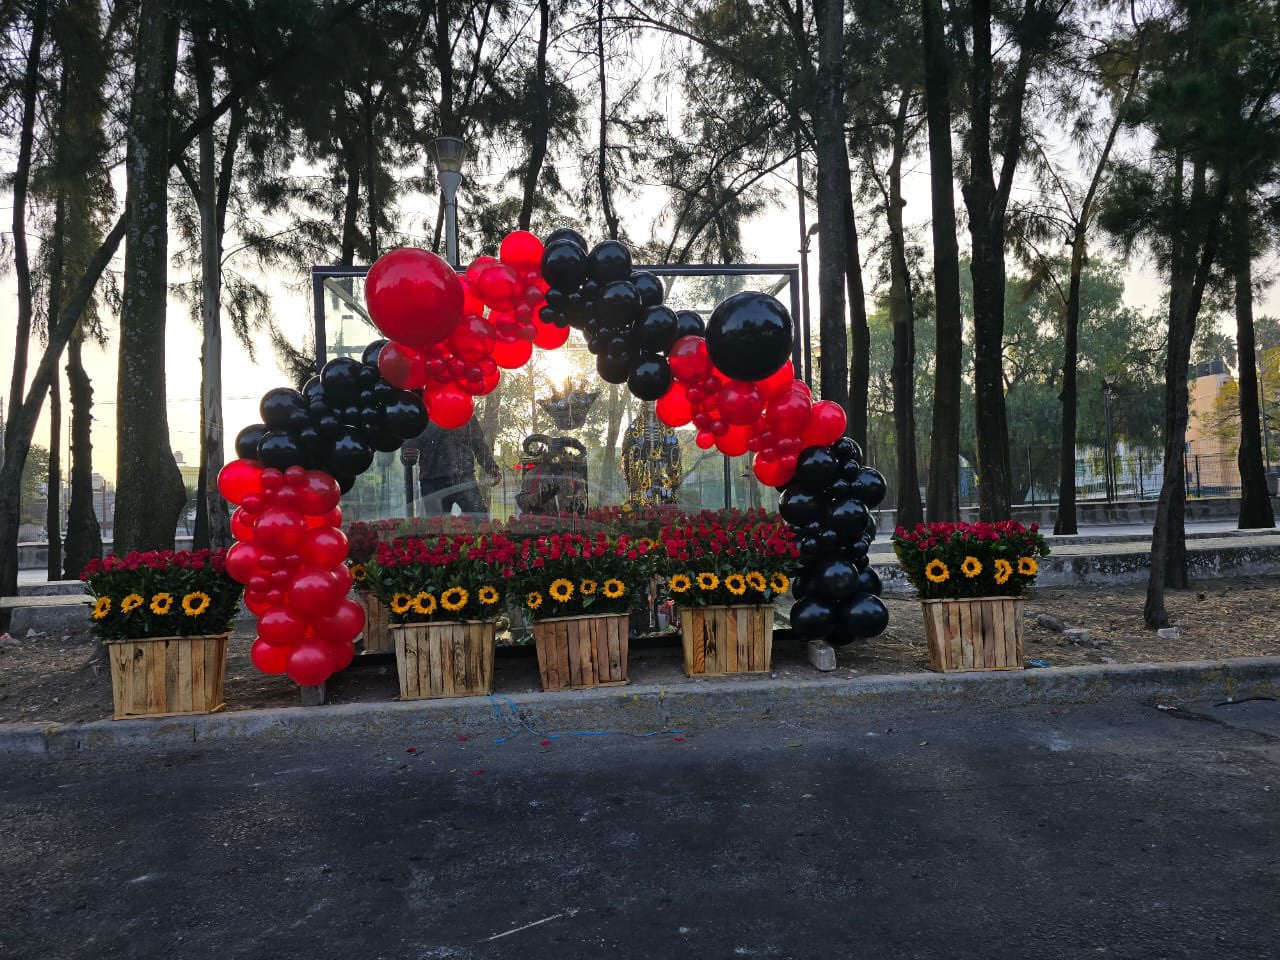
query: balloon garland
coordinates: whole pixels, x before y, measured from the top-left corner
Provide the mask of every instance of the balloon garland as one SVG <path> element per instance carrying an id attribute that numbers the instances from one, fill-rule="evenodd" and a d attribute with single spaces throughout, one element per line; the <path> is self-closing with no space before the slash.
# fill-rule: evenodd
<path id="1" fill-rule="evenodd" d="M 741 292 L 717 305 L 705 325 L 698 314 L 665 306 L 663 284 L 654 274 L 633 269 L 629 248 L 614 240 L 590 246 L 577 231 L 561 228 L 543 242 L 525 230 L 506 235 L 496 257 L 475 258 L 461 277 L 440 256 L 407 247 L 381 256 L 365 278 L 365 298 L 371 320 L 386 337 L 368 346 L 361 358 L 335 357 L 299 391 L 277 387 L 262 397 L 262 423 L 246 427 L 236 438 L 237 457 L 218 476 L 219 492 L 236 507 L 231 523 L 236 542 L 228 554 L 228 573 L 246 586 L 245 603 L 259 620 L 251 661 L 265 673 L 286 673 L 299 684 L 316 685 L 350 664 L 363 622 L 362 608 L 347 596 L 351 586 L 339 500 L 380 451 L 392 451 L 434 422 L 447 429 L 462 427 L 474 414 L 474 398 L 494 391 L 504 369 L 518 369 L 530 360 L 534 348 L 557 350 L 575 328 L 583 334 L 601 378 L 655 404 L 659 420 L 672 427 L 694 424 L 697 446 L 733 456 L 755 453 L 753 471 L 761 483 L 781 489 L 780 514 L 796 531 L 805 565 L 793 588 L 792 630 L 805 639 L 872 637 L 883 631 L 889 618 L 867 553 L 877 530 L 870 512 L 886 495 L 883 476 L 860 464 L 861 450 L 847 437 L 845 411 L 832 401 L 813 401 L 809 387 L 793 375 L 793 321 L 778 300 L 758 292 Z"/>

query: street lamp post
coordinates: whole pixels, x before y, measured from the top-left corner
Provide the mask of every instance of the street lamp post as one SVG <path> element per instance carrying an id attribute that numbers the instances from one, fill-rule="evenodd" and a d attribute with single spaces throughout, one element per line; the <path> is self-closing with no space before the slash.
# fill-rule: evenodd
<path id="1" fill-rule="evenodd" d="M 462 180 L 462 166 L 466 158 L 467 145 L 461 138 L 450 136 L 440 136 L 433 141 L 432 147 L 438 179 L 441 186 L 445 208 L 446 242 L 446 258 L 452 266 L 458 266 L 457 212 L 456 200 L 457 190 Z"/>
<path id="2" fill-rule="evenodd" d="M 1105 460 L 1106 482 L 1106 500 L 1111 503 L 1115 498 L 1115 485 L 1113 452 L 1114 448 L 1112 431 L 1111 402 L 1116 394 L 1115 386 L 1117 379 L 1117 374 L 1109 373 L 1103 377 L 1102 391 L 1104 403 L 1104 414 L 1106 433 L 1106 451 Z"/>

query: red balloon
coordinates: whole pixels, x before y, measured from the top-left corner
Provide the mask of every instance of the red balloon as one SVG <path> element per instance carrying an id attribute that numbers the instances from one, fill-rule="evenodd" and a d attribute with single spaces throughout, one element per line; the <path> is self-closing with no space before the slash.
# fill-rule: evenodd
<path id="1" fill-rule="evenodd" d="M 350 570 L 345 564 L 340 562 L 331 568 L 329 572 L 335 577 L 344 596 L 351 591 L 353 584 L 353 579 Z"/>
<path id="2" fill-rule="evenodd" d="M 534 345 L 544 350 L 553 350 L 563 346 L 569 337 L 570 327 L 560 327 L 554 324 L 545 323 L 540 320 L 534 320 L 533 324 L 537 332 L 533 341 Z"/>
<path id="3" fill-rule="evenodd" d="M 341 490 L 337 481 L 330 475 L 318 470 L 308 470 L 305 475 L 301 489 L 300 506 L 303 513 L 309 516 L 323 516 L 335 509 L 340 501 Z"/>
<path id="4" fill-rule="evenodd" d="M 259 573 L 259 559 L 260 551 L 253 543 L 243 542 L 238 542 L 231 547 L 226 556 L 226 569 L 229 576 L 238 583 L 247 584 Z"/>
<path id="5" fill-rule="evenodd" d="M 244 602 L 246 607 L 255 617 L 259 617 L 276 606 L 270 599 L 267 592 L 258 592 L 246 590 L 244 597 Z"/>
<path id="6" fill-rule="evenodd" d="M 753 470 L 758 480 L 767 486 L 778 488 L 783 486 L 791 480 L 794 474 L 794 458 L 792 458 L 789 470 L 782 458 L 774 459 L 766 459 L 758 456 L 753 466 Z"/>
<path id="7" fill-rule="evenodd" d="M 331 642 L 325 642 L 325 649 L 330 661 L 331 673 L 337 673 L 345 669 L 353 661 L 355 654 L 354 643 L 351 639 L 337 643 Z"/>
<path id="8" fill-rule="evenodd" d="M 668 352 L 669 363 L 675 379 L 687 383 L 695 383 L 706 379 L 711 374 L 713 367 L 703 337 L 687 336 L 681 338 L 674 343 Z"/>
<path id="9" fill-rule="evenodd" d="M 667 392 L 656 403 L 656 412 L 659 419 L 666 425 L 674 428 L 686 425 L 691 421 L 693 414 L 693 409 L 688 397 L 685 386 L 678 382 L 673 382 Z"/>
<path id="10" fill-rule="evenodd" d="M 751 435 L 751 431 L 749 427 L 738 425 L 728 427 L 727 432 L 716 438 L 715 444 L 718 450 L 727 456 L 736 457 L 747 452 L 747 442 Z"/>
<path id="11" fill-rule="evenodd" d="M 516 369 L 525 365 L 532 355 L 533 342 L 513 337 L 500 337 L 496 342 L 491 357 L 498 366 L 508 369 Z"/>
<path id="12" fill-rule="evenodd" d="M 260 615 L 258 623 L 258 637 L 262 642 L 275 646 L 292 646 L 302 641 L 308 626 L 308 621 L 297 612 L 286 607 L 273 607 Z"/>
<path id="13" fill-rule="evenodd" d="M 426 357 L 422 352 L 404 344 L 392 342 L 386 344 L 380 352 L 378 358 L 378 369 L 383 378 L 394 386 L 406 389 L 420 389 L 426 382 Z"/>
<path id="14" fill-rule="evenodd" d="M 307 529 L 306 519 L 300 511 L 290 509 L 270 507 L 260 515 L 255 526 L 255 541 L 267 550 L 279 553 L 292 552 L 301 541 Z"/>
<path id="15" fill-rule="evenodd" d="M 496 258 L 486 255 L 482 255 L 474 258 L 468 266 L 465 272 L 466 285 L 471 294 L 475 296 L 475 288 L 482 273 L 491 266 L 498 263 Z M 482 311 L 473 311 L 478 313 Z"/>
<path id="16" fill-rule="evenodd" d="M 217 480 L 218 489 L 222 496 L 232 504 L 240 505 L 246 496 L 262 493 L 263 489 L 261 479 L 262 469 L 260 464 L 255 461 L 248 461 L 237 459 L 226 464 L 219 473 Z"/>
<path id="17" fill-rule="evenodd" d="M 466 315 L 450 335 L 448 343 L 454 355 L 465 362 L 473 363 L 487 357 L 492 353 L 496 339 L 496 332 L 494 326 L 480 315 Z"/>
<path id="18" fill-rule="evenodd" d="M 314 632 L 317 637 L 332 644 L 350 643 L 364 630 L 365 618 L 363 607 L 354 600 L 347 598 L 342 600 L 332 614 L 316 621 L 314 625 Z"/>
<path id="19" fill-rule="evenodd" d="M 286 647 L 272 646 L 259 639 L 254 641 L 251 650 L 251 661 L 256 668 L 265 674 L 276 675 L 284 673 L 291 653 L 290 648 Z"/>
<path id="20" fill-rule="evenodd" d="M 709 430 L 699 430 L 695 437 L 695 443 L 701 449 L 707 450 L 714 446 L 716 438 Z"/>
<path id="21" fill-rule="evenodd" d="M 760 414 L 764 403 L 764 399 L 759 388 L 754 383 L 732 380 L 717 392 L 717 405 L 723 416 L 730 424 L 740 426 L 753 425 Z"/>
<path id="22" fill-rule="evenodd" d="M 518 302 L 523 289 L 518 276 L 514 270 L 505 264 L 498 262 L 480 271 L 473 285 L 474 292 L 483 302 L 493 309 L 505 311 L 512 310 Z"/>
<path id="23" fill-rule="evenodd" d="M 533 234 L 522 229 L 509 233 L 502 241 L 499 248 L 499 258 L 505 263 L 518 269 L 529 270 L 539 268 L 543 252 L 543 243 Z"/>
<path id="24" fill-rule="evenodd" d="M 333 673 L 332 662 L 327 650 L 319 641 L 312 640 L 294 648 L 288 655 L 286 671 L 292 680 L 302 686 L 314 686 L 324 682 Z"/>
<path id="25" fill-rule="evenodd" d="M 312 568 L 301 571 L 288 587 L 288 602 L 290 607 L 311 619 L 331 613 L 347 592 L 333 571 Z"/>
<path id="26" fill-rule="evenodd" d="M 787 360 L 780 369 L 770 376 L 755 382 L 766 400 L 771 399 L 788 389 L 795 381 L 793 362 Z"/>
<path id="27" fill-rule="evenodd" d="M 284 482 L 283 474 L 279 469 L 273 468 L 267 468 L 262 470 L 260 480 L 262 489 L 267 495 L 269 500 L 271 494 L 282 486 Z"/>
<path id="28" fill-rule="evenodd" d="M 775 434 L 795 436 L 801 433 L 807 426 L 811 417 L 812 403 L 802 391 L 793 390 L 784 393 L 769 401 L 765 410 L 765 418 Z"/>
<path id="29" fill-rule="evenodd" d="M 348 540 L 341 531 L 330 527 L 322 527 L 310 530 L 305 535 L 298 550 L 304 562 L 309 565 L 321 568 L 337 568 L 348 556 Z"/>
<path id="30" fill-rule="evenodd" d="M 843 435 L 847 424 L 847 419 L 844 409 L 834 401 L 824 400 L 813 405 L 811 418 L 808 425 L 801 436 L 802 446 L 824 446 L 834 442 Z"/>
<path id="31" fill-rule="evenodd" d="M 307 472 L 302 466 L 296 465 L 288 467 L 285 471 L 285 480 L 286 484 L 292 487 L 299 487 L 303 482 Z"/>
<path id="32" fill-rule="evenodd" d="M 307 516 L 307 522 L 308 528 L 329 527 L 340 528 L 343 522 L 342 513 L 340 507 L 335 507 L 330 512 L 321 516 Z"/>
<path id="33" fill-rule="evenodd" d="M 242 506 L 233 512 L 230 519 L 230 531 L 235 540 L 244 542 L 253 540 L 254 535 L 254 524 L 256 520 L 256 516 L 245 511 Z"/>
<path id="34" fill-rule="evenodd" d="M 371 320 L 388 339 L 412 346 L 421 346 L 443 340 L 462 318 L 463 288 L 453 268 L 442 258 L 428 251 L 412 248 L 401 248 L 383 255 L 370 269 L 364 284 L 365 297 Z"/>
<path id="35" fill-rule="evenodd" d="M 425 398 L 431 420 L 446 429 L 455 429 L 464 425 L 470 420 L 474 412 L 474 406 L 471 396 L 451 383 L 427 394 Z"/>

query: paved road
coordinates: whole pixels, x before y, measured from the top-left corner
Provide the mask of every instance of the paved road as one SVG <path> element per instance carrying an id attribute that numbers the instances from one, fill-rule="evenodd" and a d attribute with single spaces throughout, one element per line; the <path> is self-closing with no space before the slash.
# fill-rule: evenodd
<path id="1" fill-rule="evenodd" d="M 812 728 L 766 720 L 643 738 L 514 736 L 507 740 L 263 745 L 257 749 L 120 760 L 93 757 L 56 763 L 0 759 L 0 956 L 7 958 L 522 958 L 1018 958 L 1254 958 L 1275 956 L 1280 924 L 1280 704 L 1253 702 L 1173 715 L 1137 703 L 1072 708 L 956 708 L 925 714 L 865 709 Z"/>

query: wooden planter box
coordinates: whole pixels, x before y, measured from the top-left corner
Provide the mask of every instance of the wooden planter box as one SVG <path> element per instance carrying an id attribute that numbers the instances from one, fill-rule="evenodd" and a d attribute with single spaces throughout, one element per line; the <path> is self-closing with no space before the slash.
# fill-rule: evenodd
<path id="1" fill-rule="evenodd" d="M 438 622 L 395 625 L 390 628 L 395 648 L 401 700 L 487 695 L 492 692 L 495 645 L 495 624 L 491 621 L 467 621 L 463 622 Z"/>
<path id="2" fill-rule="evenodd" d="M 552 618 L 535 622 L 532 626 L 543 690 L 575 689 L 626 684 L 630 613 L 592 616 Z"/>
<path id="3" fill-rule="evenodd" d="M 705 676 L 746 673 L 769 672 L 771 668 L 774 618 L 774 605 L 734 605 L 734 606 L 679 607 L 685 673 L 689 676 Z"/>
<path id="4" fill-rule="evenodd" d="M 228 633 L 207 636 L 142 638 L 107 642 L 112 678 L 114 718 L 158 717 L 212 713 L 225 708 L 224 697 L 227 639 Z"/>
<path id="5" fill-rule="evenodd" d="M 356 589 L 355 598 L 361 605 L 365 613 L 365 625 L 362 636 L 364 653 L 372 653 L 395 652 L 396 646 L 391 631 L 391 624 L 387 607 L 381 603 L 372 591 Z"/>
<path id="6" fill-rule="evenodd" d="M 990 598 L 921 601 L 931 669 L 941 672 L 1023 669 L 1025 652 L 1023 632 L 1023 613 L 1025 601 L 1015 598 L 996 597 Z"/>

